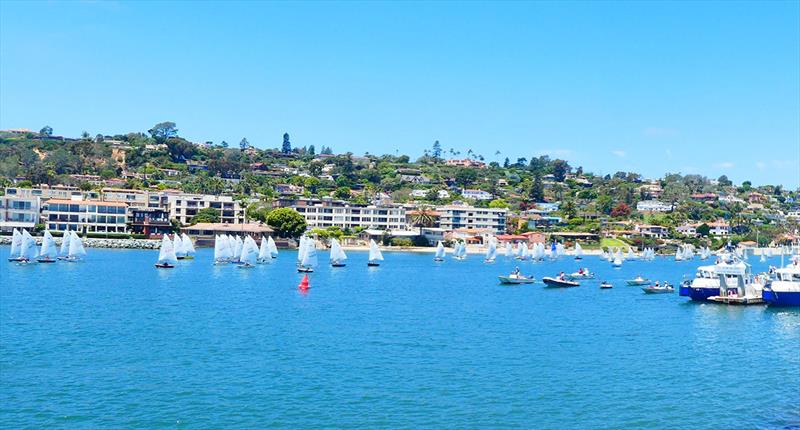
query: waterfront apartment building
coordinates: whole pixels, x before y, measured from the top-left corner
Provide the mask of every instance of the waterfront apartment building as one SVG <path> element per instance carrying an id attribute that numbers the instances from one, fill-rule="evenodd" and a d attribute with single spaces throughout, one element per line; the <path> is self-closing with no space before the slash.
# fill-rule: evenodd
<path id="1" fill-rule="evenodd" d="M 67 230 L 83 232 L 106 233 L 127 233 L 127 204 L 115 202 L 105 202 L 97 200 L 59 199 L 50 199 L 43 204 L 43 215 L 46 224 L 46 228 L 52 231 L 63 231 Z"/>
<path id="2" fill-rule="evenodd" d="M 11 231 L 15 228 L 22 229 L 32 230 L 39 221 L 40 217 L 41 199 L 37 196 L 22 196 L 15 194 L 0 196 L 0 231 L 4 232 Z"/>
<path id="3" fill-rule="evenodd" d="M 305 219 L 309 229 L 318 228 L 325 228 L 335 226 L 345 229 L 352 229 L 356 227 L 379 230 L 409 230 L 406 221 L 406 209 L 400 206 L 390 205 L 355 205 L 343 201 L 326 198 L 322 199 L 299 199 L 289 202 L 289 206 L 298 211 Z"/>
<path id="4" fill-rule="evenodd" d="M 211 208 L 216 209 L 219 213 L 221 223 L 232 224 L 243 224 L 245 221 L 245 211 L 238 201 L 236 201 L 230 196 L 219 196 L 181 193 L 167 196 L 167 207 L 170 219 L 176 219 L 183 224 L 189 224 L 198 211 L 205 208 Z"/>
<path id="5" fill-rule="evenodd" d="M 63 199 L 86 198 L 95 199 L 99 198 L 98 193 L 93 191 L 83 191 L 76 187 L 61 185 L 55 185 L 51 186 L 43 185 L 37 188 L 6 187 L 5 192 L 5 196 L 16 196 L 25 198 L 38 197 L 43 201 L 54 198 L 57 199 Z"/>
<path id="6" fill-rule="evenodd" d="M 482 229 L 490 229 L 496 234 L 504 234 L 506 231 L 506 221 L 508 210 L 505 208 L 478 208 L 470 206 L 450 205 L 446 206 L 437 207 L 436 210 L 440 215 L 439 226 L 446 230 L 453 230 L 461 228 Z"/>

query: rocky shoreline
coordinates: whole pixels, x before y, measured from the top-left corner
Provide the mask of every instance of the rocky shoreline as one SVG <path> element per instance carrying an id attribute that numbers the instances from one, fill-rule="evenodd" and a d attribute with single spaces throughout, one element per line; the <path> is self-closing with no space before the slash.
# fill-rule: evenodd
<path id="1" fill-rule="evenodd" d="M 158 249 L 161 243 L 159 240 L 137 239 L 115 239 L 93 238 L 82 238 L 83 245 L 88 248 L 132 249 Z M 11 236 L 0 236 L 0 245 L 11 245 Z M 61 237 L 55 237 L 54 240 L 59 247 L 61 243 Z M 38 245 L 41 244 L 42 237 L 34 237 Z"/>

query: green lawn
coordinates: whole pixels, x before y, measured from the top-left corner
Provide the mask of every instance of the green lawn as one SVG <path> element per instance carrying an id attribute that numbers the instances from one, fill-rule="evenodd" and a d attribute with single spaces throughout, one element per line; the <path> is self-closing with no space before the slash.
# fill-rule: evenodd
<path id="1" fill-rule="evenodd" d="M 625 242 L 619 239 L 613 238 L 602 238 L 600 243 L 601 247 L 628 247 L 629 245 Z"/>

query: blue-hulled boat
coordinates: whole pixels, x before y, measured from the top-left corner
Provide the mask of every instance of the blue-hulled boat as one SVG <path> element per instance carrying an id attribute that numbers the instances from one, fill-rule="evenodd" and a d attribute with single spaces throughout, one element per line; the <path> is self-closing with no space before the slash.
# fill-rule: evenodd
<path id="1" fill-rule="evenodd" d="M 800 260 L 795 259 L 792 265 L 781 269 L 776 270 L 774 278 L 769 281 L 762 291 L 762 298 L 769 306 L 788 307 L 800 307 Z"/>

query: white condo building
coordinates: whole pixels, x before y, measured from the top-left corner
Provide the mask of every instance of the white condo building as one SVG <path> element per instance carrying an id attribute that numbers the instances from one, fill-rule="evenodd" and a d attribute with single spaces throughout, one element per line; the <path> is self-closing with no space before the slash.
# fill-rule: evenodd
<path id="1" fill-rule="evenodd" d="M 508 210 L 504 208 L 478 208 L 469 206 L 450 205 L 446 206 L 437 207 L 436 211 L 440 213 L 440 227 L 445 230 L 453 230 L 461 228 L 482 229 L 491 229 L 497 234 L 504 234 L 506 231 L 506 219 Z"/>

